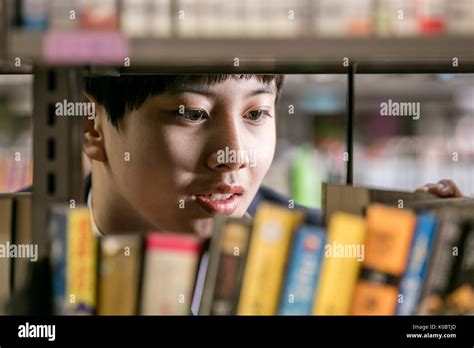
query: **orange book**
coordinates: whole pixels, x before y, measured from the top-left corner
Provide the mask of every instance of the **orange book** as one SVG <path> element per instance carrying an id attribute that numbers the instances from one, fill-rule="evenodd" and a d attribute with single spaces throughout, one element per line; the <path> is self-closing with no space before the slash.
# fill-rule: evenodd
<path id="1" fill-rule="evenodd" d="M 360 280 L 356 286 L 353 299 L 351 315 L 393 315 L 396 309 L 397 303 L 398 287 L 381 283 L 364 280 Z"/>
<path id="2" fill-rule="evenodd" d="M 411 243 L 416 223 L 416 215 L 411 211 L 389 207 L 377 204 L 368 207 L 366 216 L 367 232 L 363 269 L 359 280 L 354 291 L 351 314 L 356 315 L 394 315 L 397 305 L 399 280 L 405 270 L 409 255 Z"/>

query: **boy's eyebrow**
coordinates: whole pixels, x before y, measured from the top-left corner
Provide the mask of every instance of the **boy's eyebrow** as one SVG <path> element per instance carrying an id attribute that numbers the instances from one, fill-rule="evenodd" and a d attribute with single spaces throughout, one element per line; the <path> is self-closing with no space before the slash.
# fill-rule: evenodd
<path id="1" fill-rule="evenodd" d="M 248 93 L 247 94 L 246 98 L 261 94 L 269 94 L 273 95 L 277 93 L 276 92 L 275 89 L 267 85 L 264 86 L 266 87 L 263 87 L 253 90 Z"/>
<path id="2" fill-rule="evenodd" d="M 214 96 L 217 94 L 209 90 L 209 86 L 191 85 L 177 85 L 169 88 L 166 92 L 172 95 L 178 95 L 184 93 L 192 93 L 199 94 L 207 96 Z M 273 95 L 277 93 L 274 88 L 269 85 L 264 86 L 248 92 L 246 95 L 247 98 L 257 95 L 262 94 L 269 94 Z"/>
<path id="3" fill-rule="evenodd" d="M 213 96 L 216 94 L 210 91 L 208 86 L 192 85 L 175 85 L 166 90 L 166 92 L 172 95 L 178 95 L 184 93 L 191 93 L 200 94 L 208 96 Z"/>

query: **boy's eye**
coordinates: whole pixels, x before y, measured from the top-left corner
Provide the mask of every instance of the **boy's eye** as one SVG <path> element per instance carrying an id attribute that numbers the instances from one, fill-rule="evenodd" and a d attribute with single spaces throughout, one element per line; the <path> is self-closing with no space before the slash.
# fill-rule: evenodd
<path id="1" fill-rule="evenodd" d="M 180 111 L 176 112 L 176 116 L 177 118 L 181 118 L 192 122 L 198 122 L 207 117 L 207 115 L 205 111 L 197 109 L 187 109 Z"/>
<path id="2" fill-rule="evenodd" d="M 267 110 L 261 109 L 256 109 L 258 110 L 254 110 L 247 113 L 246 118 L 254 122 L 257 122 L 262 121 L 263 116 L 271 116 L 269 112 Z"/>

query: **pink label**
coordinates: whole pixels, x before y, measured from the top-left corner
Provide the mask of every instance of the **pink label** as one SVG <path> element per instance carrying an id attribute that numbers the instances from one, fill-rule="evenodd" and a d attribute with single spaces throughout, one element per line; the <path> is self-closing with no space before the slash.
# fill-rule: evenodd
<path id="1" fill-rule="evenodd" d="M 118 32 L 104 32 L 81 31 L 77 32 L 51 32 L 46 34 L 43 44 L 43 54 L 45 63 L 50 64 L 96 64 L 100 65 L 115 64 L 123 64 L 124 58 L 129 56 L 129 47 L 127 39 L 123 35 Z"/>

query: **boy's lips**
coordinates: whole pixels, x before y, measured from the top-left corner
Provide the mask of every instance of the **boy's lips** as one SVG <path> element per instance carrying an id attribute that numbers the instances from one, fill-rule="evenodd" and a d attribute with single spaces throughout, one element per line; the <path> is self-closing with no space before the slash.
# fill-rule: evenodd
<path id="1" fill-rule="evenodd" d="M 220 214 L 230 215 L 238 208 L 239 198 L 244 192 L 244 188 L 241 186 L 236 186 L 224 184 L 220 184 L 204 190 L 203 190 L 198 193 L 193 195 L 195 197 L 196 201 L 204 210 L 213 215 Z"/>

